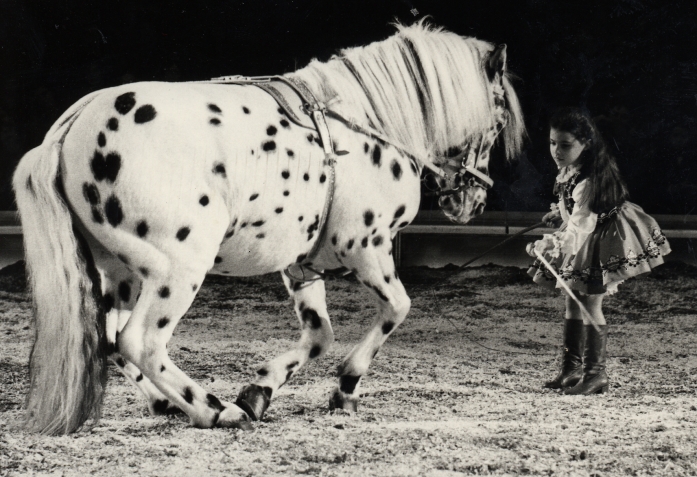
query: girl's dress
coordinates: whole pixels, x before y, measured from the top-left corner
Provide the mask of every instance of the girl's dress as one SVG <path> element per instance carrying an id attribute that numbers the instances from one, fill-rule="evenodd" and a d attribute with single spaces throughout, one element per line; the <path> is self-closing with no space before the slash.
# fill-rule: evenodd
<path id="1" fill-rule="evenodd" d="M 552 204 L 552 210 L 558 209 L 563 223 L 557 232 L 543 235 L 542 241 L 546 251 L 543 255 L 570 288 L 585 294 L 611 294 L 617 292 L 617 286 L 626 279 L 646 273 L 664 262 L 663 258 L 671 249 L 657 222 L 637 205 L 627 201 L 601 214 L 593 213 L 582 198 L 588 180 L 582 177 L 580 167 L 571 166 L 561 170 L 556 182 L 555 191 L 559 198 L 558 204 Z M 551 289 L 562 287 L 539 259 L 527 270 L 534 282 Z"/>

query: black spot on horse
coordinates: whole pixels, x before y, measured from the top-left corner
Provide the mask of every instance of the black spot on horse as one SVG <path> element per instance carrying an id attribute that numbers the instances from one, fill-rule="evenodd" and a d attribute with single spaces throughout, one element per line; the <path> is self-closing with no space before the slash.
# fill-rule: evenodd
<path id="1" fill-rule="evenodd" d="M 313 142 L 313 138 L 312 134 L 307 134 L 307 138 L 308 142 L 312 143 Z"/>
<path id="2" fill-rule="evenodd" d="M 387 275 L 384 276 L 384 281 L 389 284 L 391 280 L 391 276 Z"/>
<path id="3" fill-rule="evenodd" d="M 303 323 L 308 324 L 314 329 L 318 329 L 322 327 L 322 323 L 321 319 L 318 314 L 314 309 L 310 308 L 303 310 L 301 316 Z"/>
<path id="4" fill-rule="evenodd" d="M 161 373 L 165 371 L 166 369 L 167 368 L 163 365 L 161 365 L 160 371 Z"/>
<path id="5" fill-rule="evenodd" d="M 149 228 L 146 222 L 145 221 L 141 221 L 137 224 L 136 231 L 139 237 L 145 237 L 148 232 Z"/>
<path id="6" fill-rule="evenodd" d="M 279 207 L 275 209 L 275 213 L 279 214 L 283 212 L 283 207 Z"/>
<path id="7" fill-rule="evenodd" d="M 128 303 L 131 299 L 131 285 L 130 285 L 126 282 L 122 282 L 120 283 L 119 284 L 119 297 L 124 303 Z"/>
<path id="8" fill-rule="evenodd" d="M 395 211 L 394 218 L 397 219 L 402 216 L 405 212 L 405 207 L 406 206 L 402 205 Z"/>
<path id="9" fill-rule="evenodd" d="M 221 121 L 217 118 L 211 118 L 209 121 L 210 124 L 217 126 L 221 124 Z"/>
<path id="10" fill-rule="evenodd" d="M 209 197 L 206 195 L 204 195 L 200 198 L 199 203 L 203 206 L 207 206 L 209 203 Z"/>
<path id="11" fill-rule="evenodd" d="M 331 241 L 333 245 L 337 245 L 338 239 L 337 235 L 335 234 L 334 234 L 331 239 Z"/>
<path id="12" fill-rule="evenodd" d="M 294 292 L 296 292 L 303 288 L 303 283 L 299 281 L 293 281 L 291 287 Z"/>
<path id="13" fill-rule="evenodd" d="M 155 118 L 156 114 L 157 114 L 155 108 L 151 105 L 146 105 L 139 107 L 136 111 L 134 115 L 134 120 L 136 124 L 142 124 L 150 121 Z"/>
<path id="14" fill-rule="evenodd" d="M 161 400 L 157 399 L 153 404 L 153 409 L 156 414 L 164 414 L 166 413 L 169 406 L 169 401 L 166 399 Z"/>
<path id="15" fill-rule="evenodd" d="M 194 292 L 198 289 L 198 285 L 197 284 L 193 284 L 192 287 L 192 291 Z"/>
<path id="16" fill-rule="evenodd" d="M 221 412 L 226 409 L 225 408 L 225 407 L 220 401 L 217 397 L 209 393 L 206 396 L 207 405 L 211 408 Z"/>
<path id="17" fill-rule="evenodd" d="M 347 244 L 347 249 L 349 249 L 349 250 L 353 247 L 354 243 L 354 239 L 350 239 Z"/>
<path id="18" fill-rule="evenodd" d="M 310 177 L 308 173 L 304 173 L 303 178 L 305 181 L 309 181 Z"/>
<path id="19" fill-rule="evenodd" d="M 299 362 L 298 361 L 294 361 L 290 363 L 286 366 L 286 367 L 287 370 L 291 370 L 297 366 L 298 366 Z"/>
<path id="20" fill-rule="evenodd" d="M 114 227 L 118 226 L 122 221 L 124 216 L 119 199 L 115 195 L 111 195 L 107 200 L 105 204 L 105 214 L 107 219 L 110 224 Z"/>
<path id="21" fill-rule="evenodd" d="M 361 377 L 359 376 L 341 376 L 339 380 L 340 382 L 340 390 L 347 394 L 353 394 L 354 391 Z"/>
<path id="22" fill-rule="evenodd" d="M 208 105 L 208 109 L 213 112 L 216 113 L 222 113 L 222 111 L 216 104 L 210 103 Z"/>
<path id="23" fill-rule="evenodd" d="M 158 291 L 159 296 L 162 298 L 168 298 L 170 295 L 170 291 L 169 287 L 165 286 L 162 286 Z"/>
<path id="24" fill-rule="evenodd" d="M 364 248 L 366 248 L 368 244 L 368 238 L 367 236 L 363 238 L 361 242 L 361 246 Z"/>
<path id="25" fill-rule="evenodd" d="M 263 226 L 262 225 L 266 222 L 262 220 L 258 220 L 260 221 L 253 222 L 252 225 L 252 226 L 257 227 Z"/>
<path id="26" fill-rule="evenodd" d="M 303 216 L 299 216 L 298 219 L 299 222 L 302 222 L 303 220 Z"/>
<path id="27" fill-rule="evenodd" d="M 116 361 L 116 363 L 119 367 L 123 368 L 126 366 L 126 362 L 123 358 L 119 357 Z"/>
<path id="28" fill-rule="evenodd" d="M 391 169 L 393 176 L 395 180 L 400 180 L 402 173 L 402 169 L 400 165 L 397 161 L 398 160 L 393 160 L 391 165 Z"/>
<path id="29" fill-rule="evenodd" d="M 258 370 L 257 369 L 257 374 L 261 376 L 265 376 L 268 375 L 268 370 L 266 368 L 262 368 Z"/>
<path id="30" fill-rule="evenodd" d="M 102 305 L 105 313 L 106 313 L 110 312 L 113 308 L 115 303 L 115 299 L 113 295 L 109 293 L 106 293 L 103 297 L 102 301 Z"/>
<path id="31" fill-rule="evenodd" d="M 307 258 L 307 254 L 299 254 L 296 259 L 296 263 L 301 263 Z"/>
<path id="32" fill-rule="evenodd" d="M 265 234 L 264 233 L 260 233 L 256 235 L 257 240 L 258 239 L 261 239 L 265 237 Z"/>
<path id="33" fill-rule="evenodd" d="M 135 379 L 136 382 L 139 382 L 143 380 L 143 375 L 141 372 Z"/>
<path id="34" fill-rule="evenodd" d="M 215 263 L 221 263 L 223 261 L 222 257 L 218 256 L 216 256 L 214 260 Z"/>
<path id="35" fill-rule="evenodd" d="M 289 197 L 290 192 L 288 190 L 284 190 L 283 195 L 287 197 L 288 195 Z"/>
<path id="36" fill-rule="evenodd" d="M 364 212 L 364 222 L 366 226 L 366 227 L 370 227 L 373 223 L 374 219 L 374 213 L 370 210 L 368 210 Z"/>
<path id="37" fill-rule="evenodd" d="M 381 166 L 381 150 L 380 146 L 376 144 L 373 150 L 372 155 L 372 161 L 374 165 L 378 167 Z"/>
<path id="38" fill-rule="evenodd" d="M 106 176 L 106 161 L 102 153 L 96 150 L 90 163 L 91 169 L 93 175 L 97 181 L 102 181 Z"/>
<path id="39" fill-rule="evenodd" d="M 372 242 L 375 247 L 379 246 L 383 243 L 383 239 L 382 236 L 378 235 L 373 238 Z"/>
<path id="40" fill-rule="evenodd" d="M 116 179 L 118 175 L 121 165 L 121 156 L 117 153 L 109 153 L 106 157 L 106 169 L 105 171 L 107 180 L 113 183 Z"/>
<path id="41" fill-rule="evenodd" d="M 287 170 L 282 171 L 282 174 L 281 174 L 284 179 L 288 179 L 290 176 L 290 172 Z"/>
<path id="42" fill-rule="evenodd" d="M 176 236 L 179 241 L 184 241 L 188 236 L 190 232 L 190 228 L 188 227 L 183 227 L 178 230 Z"/>
<path id="43" fill-rule="evenodd" d="M 119 123 L 117 118 L 113 117 L 108 120 L 106 128 L 112 131 L 117 131 L 119 126 Z"/>
<path id="44" fill-rule="evenodd" d="M 213 173 L 223 175 L 221 176 L 226 177 L 226 170 L 224 165 L 222 164 L 216 164 L 213 169 Z"/>
<path id="45" fill-rule="evenodd" d="M 369 151 L 369 147 L 368 143 L 364 143 L 364 153 L 366 153 L 366 155 Z"/>
<path id="46" fill-rule="evenodd" d="M 322 350 L 321 346 L 313 346 L 310 351 L 309 354 L 309 358 L 313 359 L 320 355 Z"/>
<path id="47" fill-rule="evenodd" d="M 387 297 L 382 291 L 380 288 L 374 285 L 371 287 L 381 300 L 385 301 L 389 301 Z"/>
<path id="48" fill-rule="evenodd" d="M 248 108 L 244 106 L 243 105 L 242 111 L 243 109 L 244 114 L 250 114 L 250 112 L 249 108 Z"/>
<path id="49" fill-rule="evenodd" d="M 271 125 L 267 128 L 266 133 L 268 134 L 266 135 L 273 136 L 277 133 L 277 129 L 275 126 Z"/>
<path id="50" fill-rule="evenodd" d="M 98 205 L 101 201 L 100 194 L 98 189 L 95 184 L 85 182 L 83 185 L 83 195 L 86 201 L 93 205 Z"/>
<path id="51" fill-rule="evenodd" d="M 104 219 L 102 215 L 100 210 L 95 207 L 92 207 L 92 217 L 95 222 L 101 225 L 104 221 Z"/>
<path id="52" fill-rule="evenodd" d="M 102 132 L 101 131 L 98 135 L 98 140 L 97 138 L 98 146 L 101 147 L 105 147 L 106 143 L 106 137 L 104 133 Z"/>
<path id="53" fill-rule="evenodd" d="M 113 183 L 115 181 L 121 166 L 121 158 L 119 154 L 115 153 L 109 153 L 105 158 L 99 151 L 95 151 L 90 164 L 93 175 L 97 181 L 101 181 L 105 179 Z"/>
<path id="54" fill-rule="evenodd" d="M 258 198 L 259 194 L 257 193 L 255 193 L 250 196 L 249 201 L 253 201 Z"/>
<path id="55" fill-rule="evenodd" d="M 281 119 L 280 124 L 282 127 L 286 128 L 290 128 L 290 123 L 285 119 Z"/>
<path id="56" fill-rule="evenodd" d="M 326 178 L 326 174 L 322 173 L 319 180 L 321 184 L 325 182 L 327 177 Z"/>
<path id="57" fill-rule="evenodd" d="M 185 390 L 183 397 L 185 401 L 189 404 L 191 404 L 193 401 L 194 397 L 191 388 L 187 387 Z"/>
<path id="58" fill-rule="evenodd" d="M 233 236 L 235 232 L 236 231 L 232 230 L 226 233 L 225 238 L 229 238 Z"/>
<path id="59" fill-rule="evenodd" d="M 124 115 L 128 113 L 134 107 L 136 103 L 135 96 L 135 92 L 128 92 L 118 96 L 115 101 L 114 106 L 118 113 Z"/>
<path id="60" fill-rule="evenodd" d="M 266 141 L 263 143 L 262 144 L 262 149 L 267 152 L 268 152 L 272 151 L 276 149 L 276 145 L 275 141 L 269 140 L 271 141 Z"/>
<path id="61" fill-rule="evenodd" d="M 318 136 L 317 137 L 313 137 L 314 142 L 320 147 L 323 147 L 323 143 L 322 139 Z"/>
<path id="62" fill-rule="evenodd" d="M 144 267 L 140 267 L 138 270 L 144 277 L 148 277 L 149 275 L 149 271 L 148 269 Z"/>
<path id="63" fill-rule="evenodd" d="M 392 331 L 394 327 L 394 323 L 392 322 L 385 322 L 382 326 L 382 330 L 383 334 L 388 334 Z"/>
<path id="64" fill-rule="evenodd" d="M 166 317 L 161 317 L 157 322 L 157 326 L 161 329 L 165 327 L 169 324 L 170 320 Z"/>
<path id="65" fill-rule="evenodd" d="M 124 263 L 124 264 L 129 265 L 129 261 L 127 257 L 125 255 L 121 254 L 117 254 L 117 258 Z"/>
<path id="66" fill-rule="evenodd" d="M 410 224 L 406 221 L 399 223 L 399 227 L 400 229 L 405 227 Z"/>

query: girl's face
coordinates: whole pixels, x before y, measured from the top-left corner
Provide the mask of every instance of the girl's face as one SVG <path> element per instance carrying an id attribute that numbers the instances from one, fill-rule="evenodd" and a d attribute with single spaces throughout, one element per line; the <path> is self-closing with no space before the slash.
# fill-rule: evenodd
<path id="1" fill-rule="evenodd" d="M 577 164 L 582 152 L 586 149 L 587 145 L 584 141 L 580 141 L 571 133 L 551 128 L 550 135 L 550 151 L 553 158 L 559 169 Z"/>

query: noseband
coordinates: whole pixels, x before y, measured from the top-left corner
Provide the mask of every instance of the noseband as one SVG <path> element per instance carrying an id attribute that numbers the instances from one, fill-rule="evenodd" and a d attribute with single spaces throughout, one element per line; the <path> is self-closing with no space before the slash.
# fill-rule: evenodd
<path id="1" fill-rule="evenodd" d="M 491 178 L 477 169 L 476 167 L 481 155 L 484 144 L 484 136 L 482 136 L 478 150 L 474 150 L 471 145 L 462 152 L 454 156 L 448 157 L 443 156 L 434 162 L 442 164 L 460 162 L 459 170 L 453 175 L 448 174 L 441 170 L 438 176 L 444 179 L 451 179 L 451 183 L 455 184 L 455 188 L 447 189 L 442 188 L 431 192 L 427 195 L 444 196 L 453 195 L 458 193 L 465 189 L 473 187 L 477 187 L 486 191 L 492 187 L 494 182 Z"/>

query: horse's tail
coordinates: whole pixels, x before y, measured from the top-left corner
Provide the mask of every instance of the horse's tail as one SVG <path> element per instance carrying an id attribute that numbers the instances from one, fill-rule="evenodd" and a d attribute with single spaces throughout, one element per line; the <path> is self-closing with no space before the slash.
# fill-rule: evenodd
<path id="1" fill-rule="evenodd" d="M 101 293 L 99 276 L 86 241 L 73 224 L 73 219 L 65 199 L 59 170 L 62 142 L 79 110 L 75 108 L 72 116 L 52 128 L 41 145 L 27 153 L 20 162 L 12 179 L 23 230 L 26 265 L 33 297 L 35 321 L 35 341 L 30 357 L 30 388 L 26 403 L 27 413 L 23 424 L 28 430 L 49 434 L 63 434 L 75 431 L 91 418 L 96 421 L 99 417 L 103 392 L 106 382 L 106 358 L 105 315 L 101 307 Z"/>

